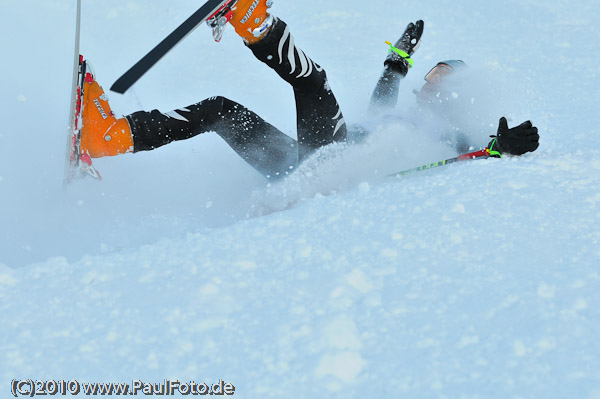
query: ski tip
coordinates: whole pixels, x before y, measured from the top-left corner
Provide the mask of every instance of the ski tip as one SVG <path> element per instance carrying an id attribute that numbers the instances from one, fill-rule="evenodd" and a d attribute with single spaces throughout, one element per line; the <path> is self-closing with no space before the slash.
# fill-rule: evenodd
<path id="1" fill-rule="evenodd" d="M 114 82 L 110 89 L 112 91 L 120 94 L 124 94 L 139 78 L 132 78 L 132 70 L 129 70 Z"/>
<path id="2" fill-rule="evenodd" d="M 129 87 L 126 86 L 119 82 L 119 79 L 118 81 L 114 83 L 110 89 L 111 91 L 119 94 L 123 94 L 127 91 Z"/>

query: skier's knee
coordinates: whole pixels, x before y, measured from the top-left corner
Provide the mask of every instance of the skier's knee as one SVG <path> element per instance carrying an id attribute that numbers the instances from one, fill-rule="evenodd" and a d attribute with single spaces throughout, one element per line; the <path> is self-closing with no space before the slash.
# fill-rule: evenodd
<path id="1" fill-rule="evenodd" d="M 240 104 L 234 101 L 222 96 L 216 96 L 205 99 L 197 105 L 199 105 L 205 110 L 215 115 L 219 115 L 223 116 L 237 109 L 242 108 Z"/>
<path id="2" fill-rule="evenodd" d="M 223 102 L 228 99 L 221 96 L 213 96 L 215 97 L 210 97 L 203 100 L 195 106 L 202 110 L 214 114 L 220 113 L 223 107 Z"/>

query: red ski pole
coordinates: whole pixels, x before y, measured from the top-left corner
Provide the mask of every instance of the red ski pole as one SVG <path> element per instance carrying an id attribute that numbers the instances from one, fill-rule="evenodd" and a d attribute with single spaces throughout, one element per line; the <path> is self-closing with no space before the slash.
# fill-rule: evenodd
<path id="1" fill-rule="evenodd" d="M 476 151 L 460 155 L 457 157 L 444 160 L 428 164 L 387 175 L 390 177 L 399 177 L 416 172 L 430 169 L 443 166 L 461 161 L 465 161 L 477 159 L 482 159 L 492 157 L 499 157 L 502 155 L 497 151 L 493 151 L 486 147 L 486 148 Z"/>

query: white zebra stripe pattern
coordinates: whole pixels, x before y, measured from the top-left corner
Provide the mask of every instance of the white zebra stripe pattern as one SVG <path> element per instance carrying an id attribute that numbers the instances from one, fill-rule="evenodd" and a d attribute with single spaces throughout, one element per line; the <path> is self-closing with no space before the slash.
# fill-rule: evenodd
<path id="1" fill-rule="evenodd" d="M 190 110 L 186 108 L 182 108 L 182 109 L 171 111 L 163 114 L 171 118 L 186 122 L 191 122 L 186 118 L 184 117 L 176 111 L 192 112 Z"/>
<path id="2" fill-rule="evenodd" d="M 279 64 L 283 64 L 283 49 L 289 38 L 289 46 L 287 54 L 287 57 L 291 67 L 290 75 L 296 71 L 296 53 L 300 61 L 301 71 L 295 78 L 308 77 L 313 72 L 313 68 L 318 71 L 322 71 L 322 68 L 313 62 L 310 58 L 306 56 L 304 52 L 296 47 L 294 39 L 290 32 L 289 27 L 286 26 L 286 28 L 280 40 L 278 48 Z"/>
<path id="3" fill-rule="evenodd" d="M 339 130 L 345 123 L 345 120 L 342 116 L 342 118 L 338 120 L 337 124 L 334 130 L 333 136 L 337 135 L 336 134 Z M 341 115 L 341 109 L 338 108 L 338 112 L 337 113 L 332 119 L 334 120 L 338 119 Z"/>

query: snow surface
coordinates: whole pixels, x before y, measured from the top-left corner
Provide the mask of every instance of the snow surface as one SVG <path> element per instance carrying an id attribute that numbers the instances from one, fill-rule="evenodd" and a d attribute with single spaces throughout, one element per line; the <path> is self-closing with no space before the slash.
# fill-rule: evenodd
<path id="1" fill-rule="evenodd" d="M 361 122 L 386 51 L 384 40 L 395 40 L 408 22 L 423 18 L 427 27 L 413 68 L 401 87 L 399 113 L 410 114 L 424 74 L 439 60 L 461 58 L 471 67 L 482 142 L 494 132 L 498 117 L 507 115 L 511 126 L 531 118 L 541 131 L 541 147 L 527 156 L 462 163 L 397 179 L 383 179 L 384 174 L 452 155 L 421 129 L 412 129 L 405 123 L 379 129 L 366 144 L 343 151 L 327 149 L 287 180 L 270 186 L 212 133 L 146 153 L 96 160 L 105 181 L 80 181 L 61 191 L 71 75 L 75 0 L 1 0 L 0 33 L 3 48 L 0 141 L 0 396 L 8 398 L 12 378 L 77 379 L 81 381 L 161 381 L 165 378 L 214 382 L 221 378 L 235 385 L 238 398 L 373 397 L 452 398 L 600 398 L 600 149 L 598 66 L 600 2 L 435 0 L 394 5 L 382 0 L 276 1 L 273 11 L 291 25 L 297 44 L 325 68 L 349 123 Z M 291 90 L 248 52 L 230 28 L 220 45 L 213 42 L 205 25 L 194 32 L 124 96 L 110 95 L 113 108 L 119 115 L 153 107 L 166 111 L 221 94 L 248 106 L 293 137 L 296 118 Z M 85 0 L 83 11 L 81 51 L 91 60 L 105 88 L 197 8 L 198 1 Z"/>

